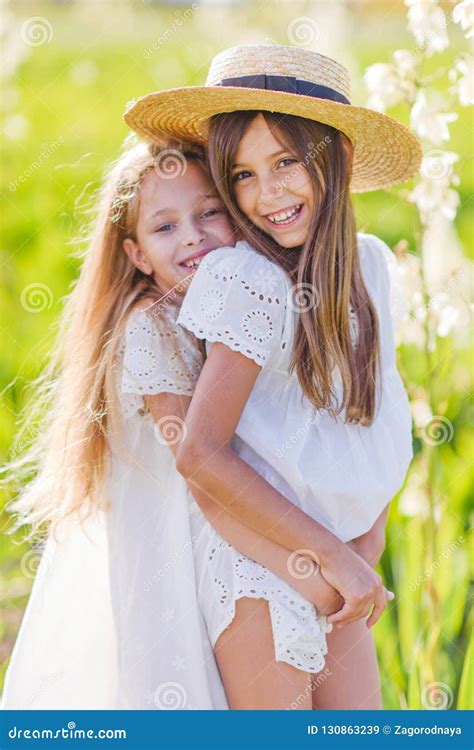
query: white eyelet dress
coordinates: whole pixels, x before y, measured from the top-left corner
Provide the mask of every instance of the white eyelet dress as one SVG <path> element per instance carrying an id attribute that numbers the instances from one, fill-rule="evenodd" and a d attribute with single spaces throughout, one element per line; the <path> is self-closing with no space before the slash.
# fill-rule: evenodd
<path id="1" fill-rule="evenodd" d="M 128 319 L 118 361 L 117 382 L 125 423 L 121 444 L 116 437 L 113 444 L 114 458 L 107 484 L 111 504 L 108 521 L 112 601 L 119 642 L 119 705 L 124 708 L 148 707 L 201 708 L 228 708 L 213 651 L 218 637 L 231 623 L 235 616 L 235 601 L 243 596 L 268 600 L 271 618 L 275 657 L 307 672 L 319 672 L 323 667 L 327 651 L 326 634 L 331 628 L 324 617 L 318 617 L 314 605 L 272 572 L 243 554 L 222 538 L 209 523 L 194 500 L 184 480 L 175 469 L 174 458 L 151 414 L 145 410 L 143 397 L 147 394 L 171 393 L 192 396 L 204 359 L 196 338 L 176 323 L 178 311 L 171 303 L 132 311 Z M 179 441 L 184 428 L 182 420 L 169 417 L 162 426 L 168 439 Z M 250 457 L 254 451 L 244 446 Z"/>
<path id="2" fill-rule="evenodd" d="M 346 542 L 368 531 L 388 503 L 401 488 L 413 455 L 409 401 L 396 365 L 394 330 L 403 318 L 406 300 L 394 256 L 386 244 L 373 234 L 357 233 L 358 248 L 363 278 L 380 320 L 381 368 L 374 421 L 369 427 L 344 423 L 344 413 L 335 418 L 315 408 L 303 394 L 295 374 L 288 373 L 297 319 L 298 293 L 305 290 L 292 289 L 288 277 L 284 271 L 244 242 L 237 242 L 235 247 L 220 248 L 204 257 L 192 280 L 181 308 L 177 322 L 205 341 L 208 352 L 213 342 L 220 342 L 254 360 L 261 368 L 236 430 L 239 452 L 242 444 L 254 452 L 244 457 L 259 473 L 276 471 L 271 483 L 304 511 Z M 340 375 L 335 369 L 334 384 L 338 401 L 342 394 Z M 357 322 L 353 311 L 349 311 L 353 320 L 352 335 L 355 341 Z"/>

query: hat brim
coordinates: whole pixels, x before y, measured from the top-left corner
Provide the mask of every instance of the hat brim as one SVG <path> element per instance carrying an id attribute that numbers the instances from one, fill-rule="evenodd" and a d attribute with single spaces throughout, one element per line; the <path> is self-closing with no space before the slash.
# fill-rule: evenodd
<path id="1" fill-rule="evenodd" d="M 385 188 L 405 182 L 415 176 L 419 170 L 422 156 L 421 144 L 411 131 L 392 117 L 370 109 L 292 93 L 237 87 L 197 86 L 155 92 L 147 95 L 130 104 L 124 116 L 125 121 L 130 128 L 147 140 L 158 141 L 169 138 L 191 140 L 206 144 L 209 118 L 219 113 L 250 110 L 262 110 L 302 117 L 327 124 L 340 130 L 348 136 L 354 148 L 350 190 L 356 193 Z"/>

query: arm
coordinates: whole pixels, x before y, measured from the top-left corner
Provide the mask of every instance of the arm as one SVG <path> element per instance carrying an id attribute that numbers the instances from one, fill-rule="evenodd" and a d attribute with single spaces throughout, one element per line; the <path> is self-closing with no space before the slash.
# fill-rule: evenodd
<path id="1" fill-rule="evenodd" d="M 202 490 L 188 483 L 189 488 L 204 515 L 217 532 L 243 554 L 265 566 L 297 591 L 306 599 L 315 605 L 319 614 L 330 614 L 339 610 L 344 603 L 336 590 L 326 582 L 315 562 L 309 558 L 302 555 L 291 555 L 287 549 L 260 534 L 240 521 L 206 495 Z M 189 397 L 165 393 L 145 397 L 145 402 L 155 421 L 159 423 L 163 438 L 167 440 L 166 427 L 166 417 L 184 419 L 191 400 Z M 167 443 L 175 456 L 178 448 L 174 439 Z M 302 575 L 295 577 L 294 571 Z"/>
<path id="2" fill-rule="evenodd" d="M 387 602 L 387 596 L 380 576 L 358 555 L 323 526 L 302 511 L 278 492 L 232 450 L 231 440 L 260 369 L 254 361 L 220 343 L 214 343 L 203 367 L 186 418 L 186 433 L 177 450 L 177 468 L 190 483 L 204 492 L 234 516 L 263 535 L 292 551 L 303 552 L 320 563 L 324 579 L 342 595 L 345 603 L 341 610 L 327 619 L 334 623 L 349 622 L 366 616 L 374 604 L 374 609 L 367 622 L 368 628 L 377 621 Z"/>

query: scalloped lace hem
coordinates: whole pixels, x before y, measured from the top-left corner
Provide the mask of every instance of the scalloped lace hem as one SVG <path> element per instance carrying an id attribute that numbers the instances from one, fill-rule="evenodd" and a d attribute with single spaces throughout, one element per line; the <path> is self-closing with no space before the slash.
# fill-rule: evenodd
<path id="1" fill-rule="evenodd" d="M 232 622 L 235 616 L 235 603 L 239 598 L 248 597 L 258 599 L 262 598 L 268 601 L 271 619 L 275 656 L 276 661 L 285 662 L 302 671 L 315 674 L 324 668 L 326 655 L 328 650 L 326 634 L 332 631 L 333 626 L 327 623 L 327 618 L 323 615 L 318 616 L 315 607 L 287 586 L 289 594 L 282 588 L 264 587 L 254 580 L 244 580 L 238 574 L 238 565 L 244 558 L 239 558 L 234 563 L 233 569 L 234 579 L 234 595 L 226 608 L 226 614 L 215 632 L 210 633 L 213 647 L 221 634 Z M 262 567 L 257 562 L 246 560 L 258 568 Z"/>
<path id="2" fill-rule="evenodd" d="M 263 366 L 268 358 L 262 355 L 259 351 L 253 348 L 248 344 L 242 345 L 237 338 L 233 335 L 231 331 L 223 331 L 221 336 L 216 335 L 213 331 L 206 329 L 200 327 L 193 318 L 188 315 L 185 311 L 181 311 L 179 323 L 183 325 L 196 336 L 201 339 L 216 343 L 222 343 L 234 351 L 238 352 L 249 358 L 253 359 L 259 366 Z"/>

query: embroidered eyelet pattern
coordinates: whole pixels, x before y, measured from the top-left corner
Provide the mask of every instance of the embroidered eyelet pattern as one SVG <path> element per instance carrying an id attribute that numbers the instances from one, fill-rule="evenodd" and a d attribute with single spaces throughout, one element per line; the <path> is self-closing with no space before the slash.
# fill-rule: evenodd
<path id="1" fill-rule="evenodd" d="M 238 578 L 254 583 L 261 583 L 266 580 L 267 580 L 269 572 L 265 567 L 244 557 L 239 557 L 235 562 L 235 573 Z"/>
<path id="2" fill-rule="evenodd" d="M 273 293 L 279 286 L 280 280 L 276 274 L 269 268 L 258 269 L 254 275 L 251 283 L 249 283 L 242 281 L 243 288 L 252 296 L 258 295 L 262 301 L 267 297 L 269 304 L 274 301 L 272 297 Z M 279 300 L 278 298 L 274 300 L 279 305 Z"/>
<path id="3" fill-rule="evenodd" d="M 305 671 L 316 673 L 324 667 L 327 650 L 326 633 L 332 630 L 325 617 L 318 615 L 313 605 L 304 599 L 284 581 L 260 564 L 241 554 L 233 547 L 222 539 L 206 520 L 202 519 L 200 536 L 204 532 L 203 543 L 207 546 L 204 558 L 198 552 L 196 560 L 199 579 L 200 605 L 214 643 L 222 632 L 231 624 L 235 616 L 237 600 L 244 597 L 267 600 L 269 606 L 275 651 L 275 657 Z M 196 552 L 202 548 L 198 541 L 195 546 Z"/>
<path id="4" fill-rule="evenodd" d="M 200 309 L 206 320 L 212 321 L 217 319 L 222 313 L 224 309 L 224 296 L 222 292 L 215 288 L 208 289 L 202 294 L 200 302 Z"/>
<path id="5" fill-rule="evenodd" d="M 254 309 L 242 317 L 241 324 L 242 330 L 247 338 L 255 343 L 263 344 L 271 339 L 274 333 L 274 328 L 272 320 L 269 314 L 262 310 Z"/>
<path id="6" fill-rule="evenodd" d="M 127 322 L 123 342 L 119 348 L 116 363 L 117 386 L 123 413 L 126 418 L 133 416 L 147 417 L 149 413 L 144 405 L 143 396 L 167 392 L 183 395 L 192 395 L 203 364 L 203 356 L 192 334 L 176 324 L 177 312 L 170 304 L 161 309 L 153 307 L 147 310 L 137 309 L 133 310 Z"/>
<path id="7" fill-rule="evenodd" d="M 157 367 L 157 359 L 154 353 L 151 349 L 144 347 L 136 347 L 130 351 L 129 367 L 133 376 L 145 381 L 150 378 L 156 373 Z"/>

